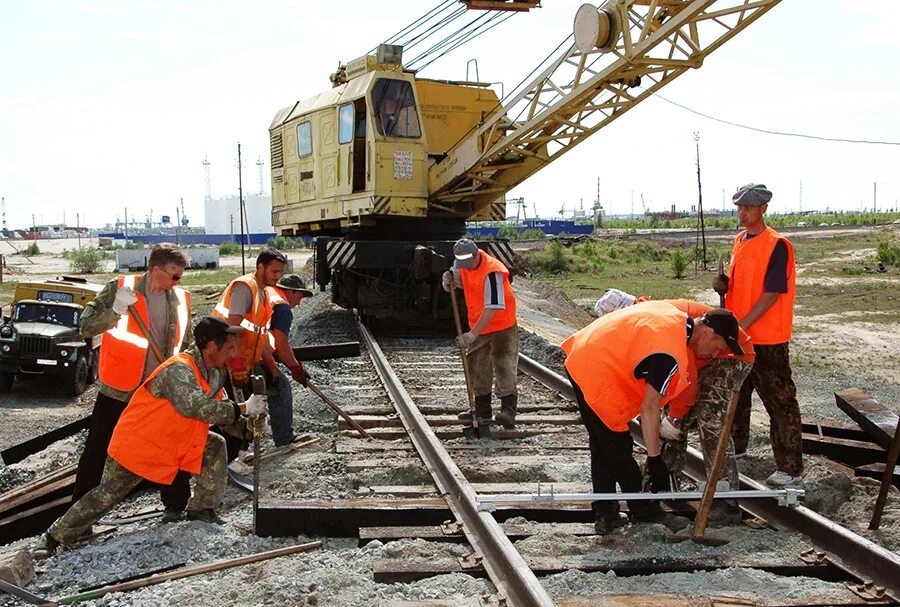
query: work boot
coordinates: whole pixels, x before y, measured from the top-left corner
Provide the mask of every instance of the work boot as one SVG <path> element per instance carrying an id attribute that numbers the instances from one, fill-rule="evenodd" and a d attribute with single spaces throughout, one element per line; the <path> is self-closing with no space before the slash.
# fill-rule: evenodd
<path id="1" fill-rule="evenodd" d="M 35 544 L 32 550 L 32 557 L 35 559 L 45 559 L 62 551 L 62 546 L 60 542 L 54 538 L 48 531 L 41 535 Z"/>
<path id="2" fill-rule="evenodd" d="M 209 509 L 193 510 L 187 511 L 187 520 L 196 520 L 206 522 L 212 524 L 222 525 L 226 522 L 218 516 L 214 509 L 208 508 Z"/>
<path id="3" fill-rule="evenodd" d="M 637 511 L 632 511 L 630 520 L 634 523 L 651 523 L 664 525 L 671 531 L 675 532 L 685 528 L 691 524 L 690 520 L 684 517 L 678 516 L 665 511 L 655 502 L 651 507 Z"/>
<path id="4" fill-rule="evenodd" d="M 165 507 L 161 520 L 164 523 L 171 523 L 181 521 L 185 513 L 179 509 L 169 507 Z"/>
<path id="5" fill-rule="evenodd" d="M 594 525 L 595 532 L 599 535 L 606 535 L 610 533 L 615 529 L 627 525 L 628 519 L 624 513 L 620 512 L 616 512 L 615 514 L 610 516 L 604 515 L 597 515 Z"/>
<path id="6" fill-rule="evenodd" d="M 742 520 L 741 510 L 735 501 L 730 500 L 715 501 L 710 510 L 707 521 L 708 527 L 722 527 L 731 525 L 740 524 Z"/>
<path id="7" fill-rule="evenodd" d="M 492 417 L 491 395 L 478 396 L 474 396 L 475 406 L 475 410 L 479 420 L 488 422 L 492 421 Z M 457 415 L 458 419 L 469 422 L 471 422 L 471 411 L 465 411 Z"/>
<path id="8" fill-rule="evenodd" d="M 513 394 L 501 397 L 501 410 L 495 418 L 497 423 L 501 424 L 504 428 L 509 429 L 514 428 L 517 411 L 517 394 Z"/>

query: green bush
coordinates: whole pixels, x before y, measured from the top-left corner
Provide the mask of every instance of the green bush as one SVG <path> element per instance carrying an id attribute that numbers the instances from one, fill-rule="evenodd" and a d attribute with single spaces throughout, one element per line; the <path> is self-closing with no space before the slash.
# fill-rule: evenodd
<path id="1" fill-rule="evenodd" d="M 891 266 L 896 266 L 900 265 L 900 247 L 890 242 L 882 241 L 877 244 L 877 257 L 883 264 Z"/>
<path id="2" fill-rule="evenodd" d="M 268 239 L 267 244 L 268 247 L 272 247 L 282 251 L 292 249 L 303 248 L 305 245 L 302 239 L 296 238 L 298 239 L 282 236 L 276 236 L 276 237 Z"/>
<path id="3" fill-rule="evenodd" d="M 526 229 L 519 234 L 519 240 L 543 240 L 547 237 L 544 232 L 538 229 Z"/>
<path id="4" fill-rule="evenodd" d="M 36 242 L 33 242 L 27 246 L 23 253 L 26 255 L 31 256 L 40 254 L 40 250 Z"/>
<path id="5" fill-rule="evenodd" d="M 223 256 L 232 255 L 237 255 L 241 253 L 241 246 L 235 242 L 229 241 L 225 241 L 220 244 L 219 249 L 219 254 Z"/>
<path id="6" fill-rule="evenodd" d="M 676 249 L 671 256 L 671 265 L 674 277 L 679 279 L 684 277 L 684 272 L 687 266 L 687 261 L 680 249 Z"/>
<path id="7" fill-rule="evenodd" d="M 85 274 L 97 272 L 100 268 L 104 255 L 101 251 L 97 249 L 84 247 L 68 252 L 67 258 L 68 258 L 71 270 L 76 273 Z"/>
<path id="8" fill-rule="evenodd" d="M 534 255 L 531 259 L 532 266 L 536 272 L 558 274 L 567 270 L 570 264 L 566 250 L 560 243 L 554 241 L 549 244 L 544 252 Z"/>
<path id="9" fill-rule="evenodd" d="M 504 238 L 510 240 L 519 240 L 520 236 L 519 231 L 513 226 L 504 226 L 499 229 L 498 238 Z"/>

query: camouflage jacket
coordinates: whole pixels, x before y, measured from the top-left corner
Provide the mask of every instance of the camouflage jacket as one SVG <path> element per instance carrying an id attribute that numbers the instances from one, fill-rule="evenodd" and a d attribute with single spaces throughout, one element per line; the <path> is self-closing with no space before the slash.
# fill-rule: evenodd
<path id="1" fill-rule="evenodd" d="M 208 369 L 198 348 L 194 345 L 187 349 L 186 353 L 194 359 L 205 379 L 209 382 L 211 389 L 210 393 L 205 392 L 197 382 L 192 369 L 183 363 L 171 364 L 160 372 L 154 379 L 147 384 L 147 389 L 155 396 L 168 400 L 182 416 L 203 421 L 213 425 L 228 426 L 240 420 L 233 402 L 227 399 L 217 400 L 214 397 L 227 381 L 227 372 L 225 368 L 217 369 Z"/>
<path id="2" fill-rule="evenodd" d="M 79 322 L 79 329 L 83 336 L 88 339 L 101 334 L 115 326 L 118 322 L 120 317 L 113 311 L 112 307 L 118 287 L 118 276 L 107 283 L 95 299 L 86 306 Z M 166 352 L 170 354 L 174 352 L 177 323 L 177 311 L 178 299 L 172 291 L 166 291 L 167 308 L 166 321 L 167 325 L 166 330 L 167 339 Z M 129 400 L 134 391 L 126 391 L 118 390 L 100 382 L 100 392 L 111 398 L 124 402 Z M 190 321 L 181 345 L 181 351 L 194 344 Z M 135 286 L 135 291 L 146 295 L 146 273 L 140 277 Z M 188 314 L 189 321 L 191 317 L 189 309 Z M 103 357 L 103 348 L 99 354 Z"/>

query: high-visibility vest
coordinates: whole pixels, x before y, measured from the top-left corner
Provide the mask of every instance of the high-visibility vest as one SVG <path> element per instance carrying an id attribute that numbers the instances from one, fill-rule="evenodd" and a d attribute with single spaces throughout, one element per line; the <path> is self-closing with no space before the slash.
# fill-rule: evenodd
<path id="1" fill-rule="evenodd" d="M 153 395 L 149 389 L 150 382 L 165 369 L 174 364 L 187 365 L 193 372 L 198 385 L 209 395 L 212 391 L 211 386 L 203 376 L 195 360 L 187 353 L 181 353 L 170 358 L 156 369 L 134 394 L 122 414 L 113 432 L 108 449 L 109 456 L 132 473 L 157 483 L 171 484 L 179 469 L 197 475 L 200 471 L 209 430 L 209 423 L 181 415 L 169 400 Z M 222 401 L 224 391 L 220 388 L 214 398 Z"/>
<path id="2" fill-rule="evenodd" d="M 734 242 L 730 270 L 729 287 L 726 297 L 726 307 L 733 312 L 740 322 L 746 316 L 765 291 L 764 282 L 772 252 L 779 241 L 784 241 L 788 250 L 787 273 L 787 292 L 780 294 L 773 305 L 755 322 L 750 326 L 748 332 L 756 345 L 780 344 L 789 342 L 792 336 L 793 317 L 795 297 L 795 261 L 793 248 L 790 242 L 771 227 L 767 227 L 763 232 L 747 240 L 742 240 L 746 230 L 740 232 Z"/>
<path id="3" fill-rule="evenodd" d="M 569 374 L 582 391 L 586 402 L 608 428 L 621 433 L 628 430 L 628 422 L 640 413 L 647 386 L 643 378 L 639 379 L 634 376 L 635 368 L 648 356 L 659 353 L 671 355 L 677 363 L 677 368 L 663 387 L 661 405 L 675 398 L 697 379 L 690 376 L 688 348 L 686 340 L 686 314 L 668 303 L 651 301 L 619 310 L 596 320 L 564 341 L 562 347 L 567 356 L 565 366 Z"/>
<path id="4" fill-rule="evenodd" d="M 487 334 L 504 330 L 509 328 L 516 324 L 516 302 L 515 295 L 509 281 L 509 272 L 504 264 L 484 251 L 480 251 L 481 261 L 476 269 L 459 269 L 460 276 L 465 296 L 469 326 L 474 328 L 485 308 L 485 284 L 488 274 L 495 272 L 500 273 L 502 277 L 502 288 L 504 293 L 505 309 L 497 310 L 490 322 L 480 334 Z"/>
<path id="5" fill-rule="evenodd" d="M 266 289 L 260 289 L 254 274 L 249 274 L 234 279 L 226 288 L 213 310 L 212 315 L 228 320 L 232 296 L 234 286 L 239 283 L 246 285 L 251 291 L 251 307 L 241 321 L 240 326 L 245 329 L 240 335 L 240 354 L 234 358 L 243 358 L 249 368 L 262 362 L 262 353 L 268 341 L 269 323 L 271 315 Z"/>
<path id="6" fill-rule="evenodd" d="M 117 324 L 102 334 L 99 367 L 99 378 L 102 383 L 117 390 L 131 391 L 140 385 L 149 348 L 148 340 L 131 314 L 127 312 L 119 317 Z M 162 350 L 164 355 L 179 353 L 189 324 L 190 314 L 190 293 L 176 286 L 173 291 L 177 301 L 176 329 L 173 344 L 157 344 Z M 119 275 L 117 284 L 118 288 L 128 287 L 132 289 L 137 299 L 133 307 L 149 329 L 150 319 L 145 295 L 136 290 L 138 275 Z"/>
<path id="7" fill-rule="evenodd" d="M 267 285 L 266 289 L 268 304 L 270 311 L 270 321 L 274 314 L 275 306 L 283 304 L 290 305 L 285 296 L 284 292 L 280 289 L 276 287 L 268 287 Z M 270 330 L 267 337 L 271 348 L 274 350 L 276 345 L 274 336 Z"/>

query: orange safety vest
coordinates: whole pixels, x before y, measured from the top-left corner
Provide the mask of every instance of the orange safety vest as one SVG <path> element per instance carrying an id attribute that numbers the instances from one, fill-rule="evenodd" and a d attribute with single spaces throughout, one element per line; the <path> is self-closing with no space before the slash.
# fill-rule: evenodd
<path id="1" fill-rule="evenodd" d="M 242 283 L 250 289 L 252 302 L 251 308 L 243 318 L 239 326 L 245 329 L 240 335 L 240 354 L 234 359 L 243 358 L 249 367 L 258 364 L 262 361 L 262 353 L 268 340 L 269 322 L 271 318 L 271 309 L 268 303 L 267 289 L 260 289 L 254 274 L 249 274 L 234 279 L 225 290 L 213 310 L 212 315 L 228 320 L 233 288 L 238 283 Z"/>
<path id="2" fill-rule="evenodd" d="M 184 364 L 193 371 L 196 381 L 203 391 L 210 395 L 212 389 L 193 358 L 188 353 L 181 353 L 170 358 L 158 367 L 133 395 L 116 425 L 109 444 L 108 455 L 132 473 L 157 483 L 171 484 L 179 469 L 196 475 L 200 473 L 203 455 L 209 431 L 209 423 L 200 420 L 186 417 L 178 412 L 169 400 L 153 395 L 149 389 L 150 382 L 166 368 L 174 364 Z M 214 398 L 222 401 L 224 391 L 220 388 Z"/>
<path id="3" fill-rule="evenodd" d="M 762 345 L 780 344 L 789 342 L 792 336 L 793 315 L 795 296 L 795 261 L 793 248 L 790 242 L 771 227 L 767 227 L 763 232 L 747 240 L 742 240 L 746 230 L 740 232 L 734 242 L 730 270 L 729 289 L 726 295 L 726 307 L 734 313 L 738 320 L 742 320 L 750 311 L 753 306 L 763 294 L 765 277 L 771 255 L 779 240 L 783 240 L 788 248 L 787 278 L 787 292 L 779 295 L 775 302 L 748 330 L 755 344 Z"/>
<path id="4" fill-rule="evenodd" d="M 700 370 L 714 360 L 730 358 L 752 364 L 755 360 L 755 353 L 752 342 L 749 336 L 743 329 L 739 329 L 738 341 L 746 353 L 742 356 L 738 356 L 727 350 L 711 359 L 697 359 L 692 349 L 689 348 L 689 367 L 691 376 L 697 375 Z M 681 419 L 695 403 L 698 395 L 698 382 L 693 382 L 687 389 L 669 403 L 669 415 L 676 419 Z M 693 318 L 699 317 L 715 308 L 699 302 L 683 299 L 666 300 L 667 301 Z"/>
<path id="5" fill-rule="evenodd" d="M 476 325 L 485 308 L 484 297 L 485 282 L 489 273 L 496 272 L 502 274 L 502 286 L 504 293 L 505 309 L 497 310 L 490 322 L 480 334 L 487 334 L 501 331 L 516 325 L 516 302 L 515 295 L 509 281 L 509 272 L 504 264 L 484 251 L 480 251 L 481 261 L 476 269 L 458 269 L 464 292 L 470 329 Z"/>
<path id="6" fill-rule="evenodd" d="M 668 354 L 677 360 L 677 370 L 664 389 L 661 405 L 681 394 L 696 377 L 691 377 L 686 331 L 686 314 L 670 304 L 660 301 L 650 301 L 619 310 L 596 320 L 564 341 L 561 347 L 567 354 L 565 366 L 569 374 L 583 392 L 586 402 L 609 429 L 619 432 L 628 431 L 628 422 L 639 414 L 646 391 L 647 382 L 634 376 L 634 370 L 647 356 L 658 353 Z"/>
<path id="7" fill-rule="evenodd" d="M 276 287 L 268 287 L 267 285 L 266 290 L 268 302 L 270 320 L 274 314 L 275 306 L 283 304 L 289 305 L 284 293 L 282 290 Z M 276 345 L 274 336 L 271 331 L 268 334 L 268 340 L 271 348 L 274 350 Z"/>
<path id="8" fill-rule="evenodd" d="M 99 367 L 99 377 L 101 382 L 114 389 L 124 391 L 131 391 L 140 385 L 150 343 L 130 313 L 121 315 L 116 325 L 102 334 Z M 176 286 L 173 290 L 177 300 L 177 314 L 175 338 L 174 344 L 158 344 L 167 355 L 171 346 L 173 354 L 179 354 L 189 322 L 190 314 L 190 293 Z M 129 287 L 134 291 L 137 300 L 133 307 L 149 329 L 150 323 L 145 294 L 135 291 L 138 279 L 138 275 L 119 275 L 117 284 L 118 288 Z"/>

